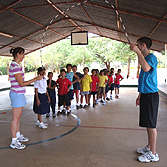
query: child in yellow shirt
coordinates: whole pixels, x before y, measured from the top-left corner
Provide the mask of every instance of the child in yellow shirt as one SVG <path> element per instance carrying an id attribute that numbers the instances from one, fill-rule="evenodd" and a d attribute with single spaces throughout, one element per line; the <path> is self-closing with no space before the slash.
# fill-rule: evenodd
<path id="1" fill-rule="evenodd" d="M 101 94 L 101 102 L 104 104 L 102 105 L 106 105 L 105 99 L 106 97 L 105 90 L 106 84 L 108 80 L 108 77 L 104 75 L 104 71 L 102 70 L 101 69 L 99 76 L 98 75 L 99 79 L 99 82 L 100 80 L 99 85 L 98 98 L 98 100 Z M 102 99 L 103 97 L 103 101 Z"/>
<path id="2" fill-rule="evenodd" d="M 80 99 L 81 103 L 80 108 L 84 107 L 83 106 L 83 98 L 85 95 L 86 105 L 85 103 L 84 108 L 88 107 L 89 103 L 89 99 L 88 97 L 89 93 L 92 88 L 92 79 L 90 75 L 88 75 L 89 69 L 90 68 L 86 67 L 83 69 L 84 74 L 84 78 L 82 79 L 80 83 L 81 93 L 81 101 Z"/>

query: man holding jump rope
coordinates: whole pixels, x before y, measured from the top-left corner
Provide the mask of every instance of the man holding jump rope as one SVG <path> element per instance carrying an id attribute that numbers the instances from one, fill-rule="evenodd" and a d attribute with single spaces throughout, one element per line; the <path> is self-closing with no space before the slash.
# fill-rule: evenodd
<path id="1" fill-rule="evenodd" d="M 137 40 L 137 46 L 133 44 L 130 44 L 130 49 L 137 53 L 138 59 L 138 61 L 141 66 L 141 71 L 139 77 L 139 81 L 138 90 L 139 94 L 136 100 L 136 105 L 140 105 L 140 117 L 139 126 L 144 127 L 146 127 L 148 136 L 148 145 L 142 148 L 137 148 L 137 153 L 141 154 L 143 154 L 137 158 L 141 162 L 155 162 L 159 161 L 159 157 L 156 151 L 157 133 L 156 127 L 158 111 L 159 99 L 159 97 L 157 85 L 157 59 L 154 54 L 150 53 L 150 48 L 152 44 L 152 40 L 150 38 L 146 37 L 142 37 Z"/>

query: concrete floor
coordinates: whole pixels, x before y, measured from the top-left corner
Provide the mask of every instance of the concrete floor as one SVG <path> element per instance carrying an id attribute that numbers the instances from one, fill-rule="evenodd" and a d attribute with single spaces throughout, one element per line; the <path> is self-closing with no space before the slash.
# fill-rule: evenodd
<path id="1" fill-rule="evenodd" d="M 35 124 L 36 120 L 36 115 L 32 112 L 33 93 L 30 93 L 32 88 L 28 88 L 27 101 L 28 103 L 24 109 L 21 121 L 21 131 L 26 136 L 30 138 L 27 148 L 24 150 L 17 150 L 8 148 L 11 139 L 10 128 L 10 123 L 12 116 L 12 112 L 8 95 L 8 91 L 2 92 L 0 94 L 0 102 L 1 100 L 0 108 L 1 112 L 6 110 L 6 114 L 0 114 L 0 167 L 54 167 L 52 166 L 61 167 L 126 167 L 166 167 L 167 143 L 166 141 L 167 137 L 167 100 L 165 96 L 160 95 L 160 101 L 158 121 L 158 136 L 157 151 L 160 157 L 160 161 L 156 163 L 141 163 L 136 160 L 139 154 L 135 153 L 136 148 L 144 146 L 147 144 L 147 140 L 146 131 L 138 126 L 138 118 L 139 114 L 138 109 L 135 105 L 135 99 L 138 93 L 136 88 L 121 88 L 120 93 L 121 95 L 119 99 L 114 99 L 109 102 L 108 101 L 106 106 L 100 105 L 95 108 L 91 107 L 87 109 L 73 110 L 73 114 L 77 116 L 78 120 L 72 116 L 64 116 L 62 115 L 56 118 L 51 117 L 47 119 L 43 117 L 44 122 L 48 124 L 48 129 L 46 130 L 39 129 Z M 45 142 L 39 144 L 40 140 Z M 81 124 L 79 125 L 79 120 L 80 118 Z M 77 129 L 77 124 L 80 126 Z M 53 139 L 51 141 L 47 139 Z M 74 108 L 74 103 L 72 107 Z"/>

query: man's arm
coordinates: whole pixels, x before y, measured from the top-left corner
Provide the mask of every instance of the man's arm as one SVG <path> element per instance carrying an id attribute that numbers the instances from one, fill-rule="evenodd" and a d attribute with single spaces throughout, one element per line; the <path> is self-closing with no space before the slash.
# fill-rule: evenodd
<path id="1" fill-rule="evenodd" d="M 130 49 L 137 53 L 138 59 L 139 64 L 140 64 L 142 69 L 143 69 L 144 72 L 148 72 L 151 68 L 151 67 L 144 58 L 143 54 L 141 52 L 136 45 L 132 44 L 130 44 Z"/>

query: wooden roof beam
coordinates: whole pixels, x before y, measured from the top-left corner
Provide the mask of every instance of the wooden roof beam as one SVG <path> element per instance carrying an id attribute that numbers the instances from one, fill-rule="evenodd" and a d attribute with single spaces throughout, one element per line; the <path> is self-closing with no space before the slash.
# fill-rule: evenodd
<path id="1" fill-rule="evenodd" d="M 166 23 L 167 23 L 167 20 L 163 20 L 158 18 L 143 14 L 131 12 L 125 10 L 119 9 L 118 8 L 118 12 L 121 13 L 127 14 L 140 17 L 150 19 L 156 21 L 160 21 Z M 89 1 L 88 1 L 84 3 L 92 6 L 100 7 L 106 9 L 113 10 L 113 11 L 117 10 L 110 7 L 106 6 L 93 3 Z"/>
<path id="2" fill-rule="evenodd" d="M 95 24 L 96 26 L 102 28 L 113 31 L 118 32 L 119 32 L 118 30 L 109 28 L 99 25 Z M 89 22 L 88 22 L 81 20 L 72 18 L 76 21 L 83 22 L 83 23 L 90 24 L 93 26 L 93 24 Z M 165 42 L 154 40 L 152 38 L 152 41 L 163 44 L 165 44 Z M 133 35 L 135 34 L 128 33 L 128 35 L 133 36 L 139 38 L 142 36 Z M 120 31 L 121 34 L 125 34 L 125 32 L 121 31 Z"/>
<path id="3" fill-rule="evenodd" d="M 67 19 L 68 19 L 68 21 L 78 29 L 81 31 L 84 31 L 84 29 L 80 27 L 77 23 L 66 14 L 63 12 L 65 11 L 63 11 L 59 8 L 50 0 L 44 0 L 48 2 L 53 9 Z"/>
<path id="4" fill-rule="evenodd" d="M 163 21 L 159 21 L 158 23 L 151 32 L 148 36 L 149 37 L 153 34 L 160 25 L 162 22 Z M 167 13 L 163 16 L 162 20 L 163 20 L 167 17 Z"/>
<path id="5" fill-rule="evenodd" d="M 22 37 L 19 39 L 6 45 L 5 45 L 2 47 L 0 49 L 2 49 L 9 46 L 10 45 L 11 45 L 23 39 L 28 38 L 28 37 L 37 33 L 45 29 L 45 28 L 46 27 L 42 28 L 32 33 L 31 33 L 28 35 L 24 37 Z M 51 26 L 58 23 L 59 22 L 65 19 L 63 17 L 63 19 L 59 21 L 52 24 L 51 25 Z"/>
<path id="6" fill-rule="evenodd" d="M 100 35 L 102 35 L 98 28 L 96 26 L 91 18 L 86 11 L 82 4 L 80 4 L 81 7 L 89 19 L 96 29 Z"/>

